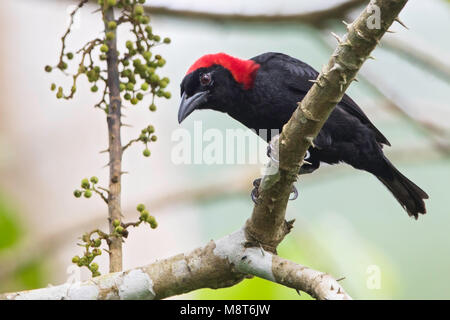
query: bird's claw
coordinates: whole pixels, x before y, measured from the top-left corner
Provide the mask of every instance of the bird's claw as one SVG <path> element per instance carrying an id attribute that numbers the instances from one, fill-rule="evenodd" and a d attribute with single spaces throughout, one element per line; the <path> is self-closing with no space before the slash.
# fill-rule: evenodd
<path id="1" fill-rule="evenodd" d="M 261 178 L 254 180 L 253 183 L 254 188 L 253 189 L 251 192 L 251 197 L 252 201 L 256 204 L 258 200 L 259 194 L 259 187 L 261 182 Z"/>
<path id="2" fill-rule="evenodd" d="M 288 199 L 291 200 L 296 200 L 298 197 L 298 193 L 299 195 L 298 191 L 295 186 L 292 186 L 292 190 L 291 192 L 292 196 Z"/>
<path id="3" fill-rule="evenodd" d="M 252 200 L 255 204 L 258 203 L 259 193 L 259 187 L 261 183 L 261 178 L 254 180 L 253 183 L 254 188 L 253 189 L 251 192 L 251 198 Z M 290 196 L 289 200 L 295 200 L 297 199 L 299 194 L 298 191 L 295 186 L 292 186 L 291 196 Z"/>

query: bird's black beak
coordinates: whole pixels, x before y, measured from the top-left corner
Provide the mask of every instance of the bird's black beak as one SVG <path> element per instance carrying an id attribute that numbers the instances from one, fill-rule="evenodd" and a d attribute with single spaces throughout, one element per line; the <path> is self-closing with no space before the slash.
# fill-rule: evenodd
<path id="1" fill-rule="evenodd" d="M 178 114 L 178 122 L 180 123 L 192 113 L 195 109 L 206 101 L 208 93 L 210 92 L 207 91 L 202 91 L 196 93 L 190 97 L 187 97 L 186 93 L 183 93 Z"/>

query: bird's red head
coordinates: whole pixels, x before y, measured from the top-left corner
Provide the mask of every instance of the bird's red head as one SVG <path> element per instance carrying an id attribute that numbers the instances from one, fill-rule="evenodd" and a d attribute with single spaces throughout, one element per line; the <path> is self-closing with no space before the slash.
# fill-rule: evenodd
<path id="1" fill-rule="evenodd" d="M 194 71 L 201 68 L 208 68 L 214 65 L 219 65 L 223 67 L 229 71 L 232 75 L 235 81 L 243 85 L 244 89 L 250 89 L 253 85 L 254 78 L 257 70 L 259 69 L 260 65 L 255 62 L 251 60 L 243 60 L 229 55 L 224 53 L 218 53 L 216 54 L 208 54 L 203 56 L 196 61 L 189 69 L 186 74 L 189 74 Z"/>
<path id="2" fill-rule="evenodd" d="M 181 91 L 182 99 L 178 115 L 178 120 L 180 123 L 190 114 L 195 110 L 200 109 L 211 109 L 219 111 L 226 112 L 231 102 L 235 103 L 236 99 L 246 92 L 253 88 L 256 75 L 260 65 L 252 60 L 244 60 L 233 57 L 224 53 L 219 53 L 205 55 L 196 61 L 188 70 L 181 84 Z"/>

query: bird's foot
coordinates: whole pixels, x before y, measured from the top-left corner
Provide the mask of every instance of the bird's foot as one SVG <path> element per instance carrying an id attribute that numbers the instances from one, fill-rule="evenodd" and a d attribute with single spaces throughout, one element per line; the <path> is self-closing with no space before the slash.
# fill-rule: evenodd
<path id="1" fill-rule="evenodd" d="M 256 204 L 258 200 L 259 194 L 259 187 L 261 182 L 261 178 L 260 178 L 253 180 L 253 185 L 254 187 L 252 191 L 251 192 L 251 197 L 252 201 Z"/>
<path id="2" fill-rule="evenodd" d="M 296 200 L 298 197 L 298 193 L 299 195 L 298 191 L 295 186 L 292 186 L 291 196 L 290 196 L 289 200 Z"/>
<path id="3" fill-rule="evenodd" d="M 251 192 L 251 198 L 252 200 L 255 204 L 258 203 L 259 193 L 259 187 L 261 183 L 261 178 L 260 178 L 253 180 L 253 185 L 254 187 L 252 191 Z M 295 186 L 292 186 L 291 196 L 290 196 L 289 200 L 294 200 L 298 198 L 298 191 Z"/>

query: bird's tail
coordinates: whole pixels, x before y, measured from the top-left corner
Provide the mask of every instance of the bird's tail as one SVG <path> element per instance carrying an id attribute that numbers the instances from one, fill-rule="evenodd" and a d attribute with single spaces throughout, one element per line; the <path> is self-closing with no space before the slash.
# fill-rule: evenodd
<path id="1" fill-rule="evenodd" d="M 409 216 L 413 216 L 417 221 L 419 214 L 426 214 L 426 209 L 424 200 L 429 198 L 428 194 L 397 170 L 391 162 L 385 158 L 389 168 L 391 174 L 389 178 L 378 176 L 377 177 L 391 192 L 404 209 L 406 210 Z"/>

